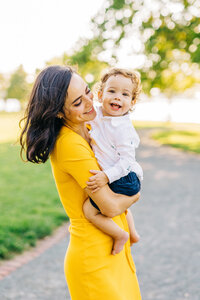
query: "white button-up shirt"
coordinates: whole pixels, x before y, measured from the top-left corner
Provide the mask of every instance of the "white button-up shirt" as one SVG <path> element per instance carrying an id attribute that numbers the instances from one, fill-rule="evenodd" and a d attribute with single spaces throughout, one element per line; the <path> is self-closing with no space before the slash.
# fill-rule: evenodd
<path id="1" fill-rule="evenodd" d="M 135 150 L 138 146 L 140 141 L 139 137 L 130 119 L 129 114 L 117 117 L 103 116 L 101 107 L 96 107 L 97 115 L 95 119 L 89 123 L 91 126 L 91 130 L 89 131 L 91 139 L 91 145 L 99 164 L 104 172 L 108 178 L 110 183 L 123 177 L 127 175 L 131 171 L 135 172 L 140 180 L 144 179 L 143 178 L 143 172 L 141 166 L 136 162 L 135 155 Z"/>

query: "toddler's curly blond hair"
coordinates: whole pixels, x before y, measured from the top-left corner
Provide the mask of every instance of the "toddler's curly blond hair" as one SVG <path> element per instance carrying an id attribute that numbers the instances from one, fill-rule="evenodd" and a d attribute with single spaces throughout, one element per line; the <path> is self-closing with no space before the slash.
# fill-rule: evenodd
<path id="1" fill-rule="evenodd" d="M 125 77 L 130 78 L 133 84 L 133 88 L 132 95 L 133 105 L 137 102 L 140 93 L 142 88 L 141 89 L 141 84 L 140 75 L 138 72 L 130 70 L 131 69 L 115 68 L 111 68 L 105 71 L 104 72 L 99 83 L 97 84 L 96 88 L 97 92 L 99 91 L 103 91 L 104 86 L 109 77 L 119 75 L 121 75 Z"/>

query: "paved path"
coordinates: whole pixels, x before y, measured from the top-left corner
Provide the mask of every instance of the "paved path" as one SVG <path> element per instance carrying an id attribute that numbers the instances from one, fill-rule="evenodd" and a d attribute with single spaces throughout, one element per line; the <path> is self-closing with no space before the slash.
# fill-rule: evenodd
<path id="1" fill-rule="evenodd" d="M 199 283 L 200 273 L 199 263 L 200 257 L 199 217 L 200 213 L 199 199 L 200 191 L 200 156 L 185 153 L 166 147 L 160 147 L 154 143 L 150 142 L 145 131 L 141 131 L 142 142 L 138 154 L 138 160 L 143 166 L 145 177 L 143 184 L 142 196 L 139 202 L 134 205 L 133 212 L 137 229 L 141 236 L 141 241 L 132 247 L 133 254 L 137 269 L 143 300 L 200 300 L 200 287 Z M 70 299 L 66 286 L 63 270 L 63 261 L 68 242 L 68 236 L 41 255 L 0 281 L 0 299 L 30 300 L 34 299 L 41 300 L 59 300 Z"/>
<path id="2" fill-rule="evenodd" d="M 190 154 L 167 147 L 160 147 L 150 142 L 141 131 L 140 136 L 143 136 L 142 145 L 138 153 L 138 157 L 144 169 L 145 179 L 144 178 L 142 196 L 139 202 L 134 206 L 133 211 L 137 228 L 142 237 L 140 242 L 132 249 L 135 253 L 134 258 L 136 262 L 138 276 L 141 288 L 142 294 L 144 300 L 200 300 L 200 294 L 200 202 L 200 155 Z"/>
<path id="3" fill-rule="evenodd" d="M 63 239 L 62 241 L 50 248 L 45 252 L 27 264 L 24 265 L 11 274 L 0 281 L 0 299 L 3 300 L 11 299 L 16 300 L 61 300 L 70 299 L 67 288 L 64 276 L 63 266 L 63 262 L 65 253 L 67 247 L 69 236 Z"/>

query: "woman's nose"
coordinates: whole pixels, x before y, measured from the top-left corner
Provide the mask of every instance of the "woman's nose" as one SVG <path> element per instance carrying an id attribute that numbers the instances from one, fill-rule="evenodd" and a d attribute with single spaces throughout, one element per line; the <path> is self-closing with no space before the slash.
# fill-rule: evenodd
<path id="1" fill-rule="evenodd" d="M 91 106 L 91 104 L 93 101 L 93 95 L 91 92 L 90 95 L 86 95 L 85 97 L 85 101 L 86 105 Z"/>
<path id="2" fill-rule="evenodd" d="M 91 91 L 90 93 L 86 95 L 88 101 L 91 101 L 89 102 L 93 101 L 93 93 Z"/>

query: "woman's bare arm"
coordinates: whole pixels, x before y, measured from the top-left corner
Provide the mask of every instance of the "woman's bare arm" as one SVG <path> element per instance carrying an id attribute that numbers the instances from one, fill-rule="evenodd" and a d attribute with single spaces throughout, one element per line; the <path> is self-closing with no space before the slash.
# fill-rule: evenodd
<path id="1" fill-rule="evenodd" d="M 97 192 L 93 193 L 91 191 L 89 188 L 85 188 L 85 190 L 89 196 L 96 203 L 100 210 L 102 214 L 108 217 L 112 218 L 122 213 L 134 203 L 139 200 L 140 194 L 140 193 L 135 194 L 137 195 L 132 196 L 128 196 L 114 193 L 109 187 L 110 186 L 106 185 L 101 188 Z"/>

